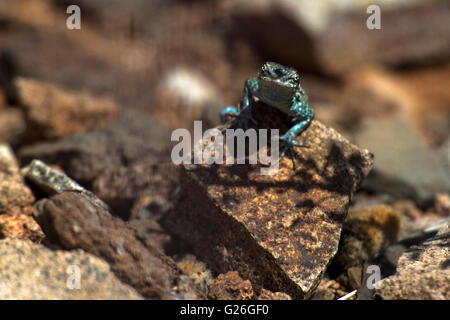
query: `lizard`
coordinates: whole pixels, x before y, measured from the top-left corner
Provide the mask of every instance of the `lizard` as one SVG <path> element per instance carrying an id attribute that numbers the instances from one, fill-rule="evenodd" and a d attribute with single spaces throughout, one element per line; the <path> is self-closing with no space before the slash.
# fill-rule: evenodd
<path id="1" fill-rule="evenodd" d="M 262 67 L 257 77 L 246 80 L 240 102 L 240 112 L 235 106 L 229 106 L 223 109 L 220 114 L 221 122 L 225 123 L 229 116 L 235 117 L 235 121 L 228 125 L 225 129 L 229 128 L 234 125 L 240 128 L 247 129 L 249 120 L 257 126 L 257 122 L 252 115 L 252 104 L 256 98 L 268 105 L 277 109 L 291 117 L 295 118 L 296 122 L 280 139 L 284 147 L 279 159 L 280 161 L 284 156 L 288 150 L 292 157 L 292 161 L 296 164 L 293 147 L 297 146 L 301 147 L 310 145 L 307 141 L 301 142 L 296 141 L 296 137 L 306 130 L 314 119 L 315 113 L 308 103 L 308 97 L 300 84 L 300 79 L 298 71 L 291 67 L 287 67 L 275 62 L 266 62 Z"/>

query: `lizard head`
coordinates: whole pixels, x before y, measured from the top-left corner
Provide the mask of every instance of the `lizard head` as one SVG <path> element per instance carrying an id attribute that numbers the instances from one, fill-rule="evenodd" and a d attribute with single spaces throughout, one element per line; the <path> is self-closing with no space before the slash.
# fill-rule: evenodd
<path id="1" fill-rule="evenodd" d="M 295 89 L 299 87 L 299 75 L 297 71 L 293 68 L 284 66 L 274 62 L 266 62 L 262 67 L 260 72 L 258 76 L 258 80 L 265 83 L 279 87 L 282 87 Z"/>

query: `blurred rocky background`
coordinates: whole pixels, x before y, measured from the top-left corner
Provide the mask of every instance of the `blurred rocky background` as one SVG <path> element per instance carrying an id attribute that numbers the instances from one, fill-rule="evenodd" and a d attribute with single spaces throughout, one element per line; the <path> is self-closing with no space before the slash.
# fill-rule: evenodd
<path id="1" fill-rule="evenodd" d="M 295 298 L 336 299 L 356 289 L 358 299 L 449 299 L 450 284 L 448 222 L 450 215 L 450 3 L 446 0 L 333 1 L 299 0 L 0 0 L 0 239 L 1 261 L 11 261 L 22 251 L 24 260 L 41 259 L 42 266 L 26 263 L 15 271 L 8 262 L 0 263 L 0 289 L 4 277 L 16 281 L 43 282 L 39 292 L 26 292 L 26 285 L 16 291 L 0 291 L 0 298 L 123 299 L 151 298 L 226 299 L 286 299 Z M 337 131 L 349 142 L 374 154 L 374 166 L 364 181 L 354 180 L 339 206 L 344 212 L 336 227 L 336 249 L 331 248 L 306 289 L 292 289 L 246 277 L 232 261 L 211 263 L 195 249 L 198 237 L 173 227 L 179 203 L 180 194 L 189 187 L 182 172 L 170 163 L 171 131 L 178 128 L 193 129 L 194 120 L 202 120 L 204 129 L 218 125 L 220 108 L 238 104 L 245 80 L 256 75 L 264 61 L 274 61 L 297 68 L 317 120 Z M 99 229 L 115 228 L 137 252 L 151 248 L 140 263 L 153 264 L 158 272 L 150 283 L 144 282 L 145 268 L 127 274 L 134 262 L 109 254 L 103 255 L 94 247 L 113 240 L 114 232 L 105 232 L 98 241 L 75 243 L 69 234 L 59 233 L 57 242 L 50 236 L 52 228 L 36 222 L 31 216 L 71 211 L 68 224 L 83 220 L 83 210 L 93 213 L 84 200 L 68 194 L 54 195 L 45 193 L 27 180 L 25 167 L 34 159 L 39 159 L 75 180 L 108 204 L 110 212 L 98 209 L 104 219 L 119 219 L 86 226 L 86 240 Z M 82 259 L 90 265 L 89 282 L 102 277 L 118 283 L 114 292 L 88 289 L 75 296 L 59 290 L 45 279 L 20 279 L 17 275 L 30 273 L 30 269 L 48 268 L 57 275 L 55 256 L 63 262 Z M 374 291 L 364 285 L 367 265 L 380 265 L 383 280 L 381 288 Z M 81 10 L 81 30 L 67 30 L 67 6 L 77 4 Z M 365 24 L 371 14 L 365 10 L 375 3 L 381 10 L 381 29 L 369 29 Z M 367 173 L 370 169 L 367 163 L 350 163 Z M 409 279 L 414 284 L 415 292 L 402 291 Z M 278 260 L 262 272 L 278 272 Z M 175 284 L 180 287 L 175 295 L 166 289 Z M 287 280 L 295 272 L 285 269 Z M 50 253 L 48 246 L 62 250 Z M 353 186 L 360 183 L 360 188 L 354 194 Z M 340 140 L 326 136 L 323 141 Z M 53 228 L 64 229 L 55 222 Z"/>

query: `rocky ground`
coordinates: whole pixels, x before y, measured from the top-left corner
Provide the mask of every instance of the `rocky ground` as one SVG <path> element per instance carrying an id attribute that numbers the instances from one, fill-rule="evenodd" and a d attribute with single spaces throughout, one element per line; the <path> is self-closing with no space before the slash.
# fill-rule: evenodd
<path id="1" fill-rule="evenodd" d="M 68 31 L 65 24 L 67 0 L 0 0 L 0 299 L 337 299 L 356 290 L 348 299 L 450 299 L 450 53 L 449 5 L 447 0 L 382 2 L 382 30 L 368 30 L 365 26 L 367 1 L 339 5 L 334 1 L 292 0 L 162 1 L 70 1 L 82 7 L 82 30 Z M 179 127 L 193 131 L 194 120 L 202 120 L 203 130 L 219 125 L 220 109 L 238 103 L 245 79 L 254 75 L 266 59 L 297 67 L 301 74 L 301 81 L 317 117 L 297 141 L 310 141 L 310 147 L 297 150 L 297 166 L 286 156 L 275 175 L 259 175 L 261 165 L 174 165 L 171 160 L 171 132 Z M 253 110 L 259 128 L 289 129 L 291 119 L 260 102 Z"/>

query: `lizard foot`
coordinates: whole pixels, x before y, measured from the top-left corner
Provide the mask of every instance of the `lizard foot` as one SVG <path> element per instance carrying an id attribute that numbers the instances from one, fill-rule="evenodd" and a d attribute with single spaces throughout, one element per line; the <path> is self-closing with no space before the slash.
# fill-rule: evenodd
<path id="1" fill-rule="evenodd" d="M 250 121 L 257 125 L 257 121 L 252 116 L 250 108 L 244 108 L 240 113 L 238 112 L 236 107 L 225 107 L 221 112 L 221 119 L 222 123 L 225 123 L 228 116 L 232 116 L 236 117 L 234 121 L 233 121 L 223 129 L 221 130 L 223 131 L 232 127 L 241 128 L 245 130 L 248 128 L 248 122 Z"/>
<path id="2" fill-rule="evenodd" d="M 226 123 L 229 116 L 235 117 L 239 116 L 239 113 L 236 107 L 229 106 L 224 108 L 223 108 L 220 113 L 220 115 L 221 123 L 224 124 Z"/>
<path id="3" fill-rule="evenodd" d="M 279 161 L 286 155 L 286 152 L 289 152 L 291 156 L 294 165 L 294 169 L 298 168 L 297 167 L 296 155 L 294 150 L 294 146 L 303 147 L 310 147 L 310 145 L 308 141 L 300 142 L 296 141 L 294 136 L 286 134 L 282 136 L 281 135 L 280 140 L 284 146 L 280 156 Z"/>

